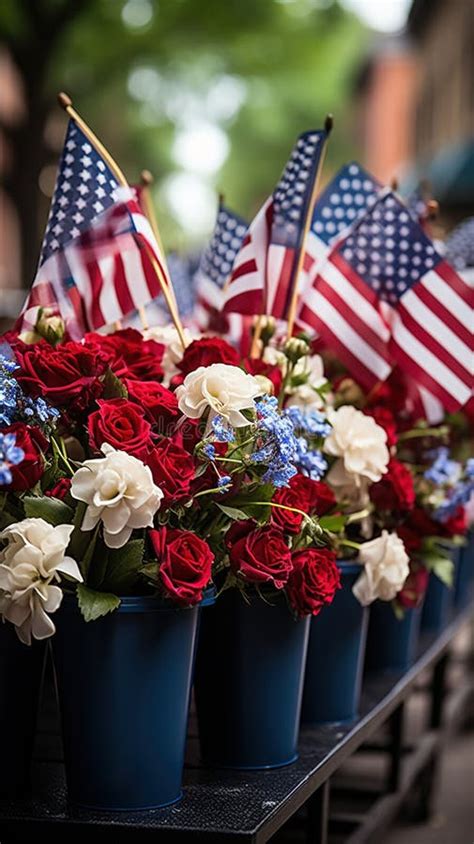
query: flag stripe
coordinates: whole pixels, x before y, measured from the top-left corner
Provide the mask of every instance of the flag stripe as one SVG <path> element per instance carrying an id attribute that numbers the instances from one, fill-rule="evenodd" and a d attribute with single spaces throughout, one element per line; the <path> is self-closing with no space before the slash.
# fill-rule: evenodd
<path id="1" fill-rule="evenodd" d="M 470 386 L 471 379 L 468 371 L 459 363 L 457 359 L 451 356 L 444 345 L 440 344 L 431 333 L 424 329 L 417 320 L 413 318 L 410 312 L 401 305 L 398 311 L 401 321 L 407 330 L 434 356 L 447 367 L 451 370 L 454 375 L 467 386 Z"/>
<path id="2" fill-rule="evenodd" d="M 343 361 L 348 360 L 357 362 L 357 368 L 362 367 L 370 374 L 365 381 L 384 380 L 390 375 L 391 367 L 384 358 L 365 341 L 330 301 L 313 288 L 308 296 L 304 307 L 301 313 L 302 320 L 316 328 L 324 340 L 330 335 L 334 344 L 335 339 Z M 344 337 L 344 342 L 341 341 L 340 337 Z"/>
<path id="3" fill-rule="evenodd" d="M 341 301 L 351 308 L 355 318 L 366 324 L 374 335 L 374 342 L 386 345 L 389 338 L 389 329 L 376 306 L 376 298 L 366 295 L 366 291 L 360 292 L 360 287 L 351 268 L 347 267 L 347 276 L 343 268 L 341 273 L 341 263 L 338 259 L 336 264 L 331 257 L 322 268 L 320 275 L 315 284 L 316 287 L 322 277 L 339 297 Z"/>
<path id="4" fill-rule="evenodd" d="M 470 376 L 473 355 L 470 349 L 437 317 L 435 313 L 420 300 L 415 291 L 411 290 L 403 296 L 398 309 L 406 325 L 410 319 L 410 329 L 419 336 L 431 351 L 439 356 L 441 360 L 446 359 L 445 363 L 449 358 L 449 366 L 457 373 L 458 377 L 469 380 Z"/>
<path id="5" fill-rule="evenodd" d="M 472 319 L 472 309 L 469 305 L 470 298 L 469 294 L 466 298 L 461 298 L 455 289 L 454 290 L 438 272 L 431 271 L 425 275 L 421 282 L 423 286 L 435 299 L 438 303 L 439 308 L 444 307 L 460 326 L 464 326 L 467 329 L 468 333 L 472 333 L 473 324 Z"/>
<path id="6" fill-rule="evenodd" d="M 368 323 L 358 316 L 350 301 L 343 298 L 330 286 L 326 283 L 325 278 L 321 275 L 318 280 L 317 289 L 318 293 L 326 299 L 336 310 L 341 316 L 345 320 L 346 324 L 351 325 L 355 332 L 383 359 L 388 361 L 388 356 L 387 345 L 389 336 L 387 331 L 387 342 L 382 341 L 378 335 L 372 330 Z"/>
<path id="7" fill-rule="evenodd" d="M 399 315 L 395 312 L 393 320 L 393 327 L 391 348 L 394 356 L 399 364 L 409 369 L 409 371 L 418 381 L 441 399 L 448 410 L 454 410 L 465 403 L 471 394 L 469 387 L 420 341 L 405 325 Z"/>
<path id="8" fill-rule="evenodd" d="M 432 283 L 424 281 L 416 286 L 416 295 L 433 314 L 438 318 L 441 323 L 446 325 L 449 330 L 456 335 L 463 344 L 468 348 L 472 348 L 473 340 L 473 335 L 468 323 L 467 325 L 460 319 L 464 313 L 464 308 L 454 314 L 445 304 L 452 305 L 451 298 L 451 294 L 449 290 L 445 291 L 445 297 L 446 303 L 435 296 Z M 406 293 L 402 300 L 405 301 Z M 472 318 L 471 321 L 474 325 Z"/>

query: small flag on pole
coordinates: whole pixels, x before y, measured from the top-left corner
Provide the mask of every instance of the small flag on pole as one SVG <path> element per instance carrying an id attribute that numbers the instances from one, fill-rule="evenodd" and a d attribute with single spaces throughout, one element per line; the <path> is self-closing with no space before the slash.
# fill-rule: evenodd
<path id="1" fill-rule="evenodd" d="M 56 307 L 65 320 L 71 336 L 78 340 L 87 330 L 96 329 L 119 320 L 129 312 L 147 303 L 160 293 L 160 285 L 151 261 L 156 261 L 165 280 L 167 276 L 163 258 L 148 221 L 141 210 L 130 189 L 120 187 L 111 169 L 73 118 L 69 122 L 50 212 L 42 247 L 38 271 L 18 323 L 21 331 L 34 328 L 39 307 Z"/>
<path id="2" fill-rule="evenodd" d="M 363 382 L 376 378 L 383 381 L 391 370 L 391 358 L 417 385 L 435 396 L 448 411 L 455 411 L 469 400 L 473 382 L 472 295 L 469 288 L 436 251 L 432 243 L 398 198 L 391 191 L 383 193 L 345 240 L 334 249 L 312 287 L 303 307 L 303 319 L 314 322 L 323 339 L 340 353 L 351 372 Z M 378 306 L 389 324 L 380 318 L 377 325 Z"/>
<path id="3" fill-rule="evenodd" d="M 250 226 L 239 253 L 236 258 L 230 282 L 224 296 L 223 311 L 229 313 L 233 312 L 252 315 L 266 313 L 282 320 L 287 317 L 292 295 L 301 247 L 315 181 L 328 131 L 307 131 L 299 137 L 281 177 L 272 195 L 264 204 Z"/>
<path id="4" fill-rule="evenodd" d="M 196 292 L 196 318 L 199 326 L 202 331 L 213 329 L 217 315 L 221 311 L 224 293 L 224 288 L 231 274 L 236 256 L 241 248 L 247 229 L 246 222 L 220 202 L 214 232 L 208 245 L 201 255 L 199 266 L 195 275 L 194 281 Z"/>

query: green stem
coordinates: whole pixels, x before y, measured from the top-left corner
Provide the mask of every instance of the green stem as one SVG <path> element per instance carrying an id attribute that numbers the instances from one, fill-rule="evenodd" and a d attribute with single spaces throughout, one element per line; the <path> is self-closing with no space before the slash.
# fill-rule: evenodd
<path id="1" fill-rule="evenodd" d="M 420 437 L 430 436 L 434 436 L 439 437 L 444 436 L 448 433 L 448 429 L 444 426 L 439 428 L 433 428 L 413 429 L 409 431 L 400 433 L 397 440 L 402 441 Z"/>
<path id="2" fill-rule="evenodd" d="M 74 467 L 70 463 L 66 455 L 63 451 L 60 445 L 54 436 L 51 437 L 51 442 L 55 456 L 62 461 L 71 475 L 74 475 L 75 471 Z"/>
<path id="3" fill-rule="evenodd" d="M 292 507 L 274 502 L 270 501 L 265 502 L 253 501 L 250 504 L 260 506 L 265 506 L 265 507 L 269 506 L 297 513 L 301 515 L 306 518 L 310 518 L 307 513 L 297 508 Z"/>
<path id="4" fill-rule="evenodd" d="M 342 545 L 358 550 L 362 547 L 360 543 L 358 543 L 348 540 L 340 540 L 338 544 Z"/>

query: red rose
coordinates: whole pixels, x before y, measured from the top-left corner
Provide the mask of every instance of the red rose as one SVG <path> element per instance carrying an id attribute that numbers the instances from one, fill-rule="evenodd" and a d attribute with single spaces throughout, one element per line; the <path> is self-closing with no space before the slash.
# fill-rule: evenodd
<path id="1" fill-rule="evenodd" d="M 401 590 L 397 593 L 396 600 L 402 607 L 409 608 L 414 608 L 420 605 L 421 601 L 427 590 L 429 578 L 429 571 L 423 565 L 410 561 L 410 572 Z"/>
<path id="2" fill-rule="evenodd" d="M 61 478 L 55 485 L 52 489 L 45 491 L 46 496 L 64 500 L 68 493 L 70 489 L 71 485 L 71 478 Z"/>
<path id="3" fill-rule="evenodd" d="M 193 606 L 202 599 L 202 591 L 210 581 L 214 556 L 207 543 L 190 531 L 175 529 L 171 530 L 163 526 L 160 530 L 150 530 L 149 535 L 158 560 L 159 568 L 159 575 L 166 595 L 182 606 Z"/>
<path id="4" fill-rule="evenodd" d="M 304 616 L 309 614 L 316 615 L 320 612 L 324 605 L 330 604 L 333 600 L 337 589 L 340 588 L 340 573 L 336 563 L 335 554 L 327 549 L 309 548 L 292 553 L 293 570 L 286 585 L 286 591 L 290 604 L 298 616 Z"/>
<path id="5" fill-rule="evenodd" d="M 320 517 L 329 512 L 336 504 L 336 498 L 331 488 L 324 481 L 315 481 L 305 476 L 297 475 L 290 480 L 290 487 L 294 483 L 301 495 L 304 495 L 308 502 L 308 514 L 315 514 Z"/>
<path id="6" fill-rule="evenodd" d="M 278 396 L 282 386 L 283 377 L 282 372 L 279 366 L 266 363 L 260 358 L 246 358 L 243 363 L 244 369 L 250 374 L 255 375 L 261 375 L 267 378 L 272 382 L 274 389 L 274 395 Z"/>
<path id="7" fill-rule="evenodd" d="M 196 369 L 200 366 L 208 366 L 215 363 L 221 363 L 239 366 L 240 362 L 239 356 L 237 352 L 233 347 L 220 337 L 209 337 L 193 341 L 185 350 L 181 361 L 178 365 L 180 372 L 185 376 Z"/>
<path id="8" fill-rule="evenodd" d="M 146 381 L 162 380 L 163 375 L 163 369 L 161 364 L 165 346 L 153 340 L 144 340 L 140 332 L 134 329 L 125 329 L 109 335 L 102 335 L 93 333 L 86 335 L 86 346 L 100 353 L 117 377 Z"/>
<path id="9" fill-rule="evenodd" d="M 397 425 L 393 413 L 389 408 L 381 406 L 376 406 L 366 411 L 366 414 L 374 418 L 375 422 L 384 429 L 387 435 L 387 445 L 389 449 L 397 443 Z"/>
<path id="10" fill-rule="evenodd" d="M 151 468 L 154 481 L 164 492 L 163 506 L 168 506 L 190 496 L 191 483 L 195 475 L 195 464 L 190 454 L 177 443 L 171 439 L 163 438 L 147 454 L 143 461 Z"/>
<path id="11" fill-rule="evenodd" d="M 49 444 L 39 428 L 27 425 L 22 422 L 18 422 L 1 429 L 4 435 L 11 433 L 15 435 L 15 445 L 23 450 L 25 457 L 21 463 L 11 466 L 12 482 L 8 485 L 4 485 L 1 489 L 8 490 L 22 491 L 33 488 L 42 476 L 44 471 L 44 460 L 42 455 L 47 451 Z"/>
<path id="12" fill-rule="evenodd" d="M 125 451 L 140 459 L 144 459 L 151 446 L 151 427 L 149 422 L 144 419 L 143 411 L 127 399 L 102 400 L 98 401 L 99 409 L 90 415 L 88 422 L 88 430 L 91 447 L 99 451 L 102 444 L 107 443 L 119 450 Z"/>
<path id="13" fill-rule="evenodd" d="M 283 588 L 287 581 L 292 568 L 291 554 L 281 531 L 272 526 L 266 526 L 262 528 L 254 527 L 253 522 L 248 521 L 241 523 L 235 523 L 227 534 L 226 541 L 230 548 L 230 565 L 233 572 L 251 583 L 270 583 L 278 589 Z"/>
<path id="14" fill-rule="evenodd" d="M 467 532 L 467 523 L 464 506 L 459 506 L 453 515 L 449 519 L 442 523 L 442 527 L 444 528 L 445 535 L 452 536 L 459 534 L 462 535 Z"/>
<path id="15" fill-rule="evenodd" d="M 179 415 L 178 404 L 175 394 L 158 382 L 150 381 L 140 381 L 125 379 L 129 399 L 142 407 L 147 418 L 155 427 L 156 432 L 165 435 L 170 435 Z"/>
<path id="16" fill-rule="evenodd" d="M 275 494 L 273 500 L 276 503 L 301 510 L 310 515 L 315 514 L 322 516 L 335 506 L 336 502 L 334 494 L 326 483 L 313 480 L 299 473 L 290 478 L 289 486 L 278 490 Z M 272 507 L 271 515 L 272 523 L 289 533 L 297 534 L 300 530 L 303 518 L 301 514 L 277 507 Z"/>
<path id="17" fill-rule="evenodd" d="M 409 555 L 414 554 L 421 549 L 423 539 L 423 535 L 419 533 L 419 532 L 408 524 L 404 524 L 397 527 L 397 534 L 404 544 L 406 550 Z"/>
<path id="18" fill-rule="evenodd" d="M 392 458 L 388 464 L 387 471 L 380 481 L 371 485 L 370 490 L 370 495 L 371 499 L 380 510 L 401 512 L 413 509 L 415 502 L 415 493 L 412 474 L 404 464 L 397 460 Z"/>
<path id="19" fill-rule="evenodd" d="M 299 534 L 303 519 L 303 515 L 292 510 L 278 507 L 271 507 L 271 523 L 285 532 L 292 534 Z M 301 499 L 296 490 L 292 489 L 291 486 L 278 489 L 273 498 L 273 503 L 289 507 L 305 510 L 305 501 Z"/>
<path id="20" fill-rule="evenodd" d="M 41 396 L 56 407 L 61 407 L 71 414 L 83 413 L 101 394 L 103 387 L 100 379 L 107 369 L 107 363 L 98 352 L 87 348 L 81 344 L 71 341 L 52 348 L 45 340 L 31 346 L 26 346 L 16 351 L 17 360 L 21 368 L 15 376 L 27 393 L 35 397 Z"/>

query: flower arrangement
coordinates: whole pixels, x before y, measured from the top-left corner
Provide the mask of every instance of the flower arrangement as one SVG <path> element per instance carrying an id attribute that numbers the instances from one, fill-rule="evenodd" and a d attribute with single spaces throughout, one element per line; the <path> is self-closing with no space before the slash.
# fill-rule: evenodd
<path id="1" fill-rule="evenodd" d="M 462 511 L 473 490 L 472 459 L 463 469 L 443 448 L 420 459 L 420 444 L 426 443 L 426 431 L 397 426 L 395 404 L 385 395 L 368 396 L 345 377 L 329 383 L 321 360 L 304 336 L 284 341 L 274 338 L 268 325 L 259 358 L 244 358 L 221 337 L 188 338 L 189 344 L 183 351 L 171 327 L 141 332 L 129 328 L 106 335 L 90 333 L 79 343 L 69 340 L 62 329 L 28 344 L 14 335 L 3 343 L 0 367 L 0 481 L 2 492 L 0 609 L 4 618 L 14 623 L 24 642 L 55 632 L 50 615 L 59 607 L 63 592 L 75 592 L 86 621 L 117 609 L 121 595 L 151 593 L 182 607 L 196 605 L 212 581 L 219 591 L 237 587 L 247 600 L 254 594 L 268 601 L 282 590 L 294 615 L 316 614 L 333 599 L 340 582 L 336 558 L 355 557 L 364 567 L 353 593 L 364 606 L 377 598 L 407 606 L 420 601 L 430 568 L 448 583 L 452 564 L 438 541 L 462 532 Z M 63 556 L 52 565 L 41 562 L 47 529 L 61 532 Z M 29 570 L 23 593 L 17 553 L 20 540 Z"/>
<path id="2" fill-rule="evenodd" d="M 234 349 L 218 337 L 192 341 L 181 357 L 175 353 L 165 373 L 165 345 L 132 329 L 108 335 L 89 334 L 80 344 L 63 337 L 56 344 L 43 339 L 30 345 L 13 336 L 3 347 L 1 385 L 2 438 L 1 490 L 0 610 L 24 642 L 54 634 L 53 616 L 66 592 L 74 593 L 86 622 L 117 609 L 122 595 L 154 594 L 183 608 L 201 601 L 203 590 L 213 579 L 219 589 L 238 588 L 245 594 L 260 593 L 266 600 L 282 589 L 294 615 L 315 614 L 332 599 L 340 582 L 329 535 L 317 518 L 334 504 L 329 488 L 319 482 L 315 461 L 325 464 L 318 445 L 330 427 L 323 414 L 312 412 L 303 418 L 295 404 L 285 410 L 266 371 L 256 375 L 246 370 Z"/>

